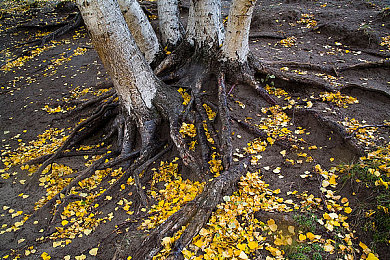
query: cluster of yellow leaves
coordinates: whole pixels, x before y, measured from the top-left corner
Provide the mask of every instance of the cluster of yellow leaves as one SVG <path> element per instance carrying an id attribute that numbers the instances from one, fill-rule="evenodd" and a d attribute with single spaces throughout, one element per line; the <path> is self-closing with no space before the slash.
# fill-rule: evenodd
<path id="1" fill-rule="evenodd" d="M 113 213 L 109 213 L 107 217 L 99 218 L 98 219 L 96 215 L 99 213 L 95 213 L 89 212 L 93 205 L 93 199 L 101 194 L 87 196 L 86 200 L 78 200 L 70 203 L 65 207 L 63 212 L 61 215 L 61 226 L 55 227 L 57 231 L 50 236 L 51 240 L 66 239 L 53 242 L 53 247 L 59 246 L 63 247 L 72 242 L 72 238 L 81 237 L 84 235 L 88 235 L 92 233 L 100 223 L 112 220 Z"/>
<path id="2" fill-rule="evenodd" d="M 267 188 L 268 186 L 261 178 L 258 172 L 248 174 L 242 177 L 239 183 L 239 190 L 231 196 L 226 196 L 223 198 L 225 202 L 218 205 L 216 210 L 212 215 L 206 226 L 194 237 L 193 242 L 183 253 L 185 259 L 249 259 L 250 254 L 257 250 L 267 248 L 276 255 L 281 255 L 282 251 L 275 249 L 268 243 L 263 235 L 263 231 L 267 229 L 266 225 L 255 218 L 254 213 L 260 210 L 273 211 L 289 211 L 288 206 L 282 203 L 283 199 L 275 196 L 273 191 Z M 270 229 L 276 226 L 271 225 Z"/>
<path id="3" fill-rule="evenodd" d="M 72 174 L 73 170 L 69 167 L 61 164 L 53 163 L 52 165 L 47 167 L 42 173 L 43 177 L 39 178 L 39 186 L 43 186 L 46 190 L 46 196 L 44 196 L 39 200 L 35 203 L 35 209 L 37 209 L 44 205 L 48 201 L 56 195 L 71 182 L 73 178 L 66 177 Z"/>
<path id="4" fill-rule="evenodd" d="M 390 35 L 388 36 L 382 37 L 382 42 L 379 44 L 382 46 L 387 46 L 387 47 L 390 51 Z"/>
<path id="5" fill-rule="evenodd" d="M 29 10 L 31 8 L 31 4 L 33 3 L 39 5 L 35 7 L 41 7 L 50 4 L 51 0 L 36 0 L 33 2 L 26 0 L 20 0 L 18 1 L 5 1 L 1 3 L 0 4 L 0 13 L 9 14 L 14 14 L 18 13 L 19 14 Z"/>
<path id="6" fill-rule="evenodd" d="M 331 85 L 336 86 L 340 86 L 340 83 L 337 82 L 337 77 L 327 74 L 323 73 L 315 73 L 316 76 L 320 77 L 325 80 L 329 82 Z"/>
<path id="7" fill-rule="evenodd" d="M 51 48 L 55 47 L 55 45 L 50 45 L 40 48 L 39 47 L 33 50 L 31 50 L 30 55 L 25 55 L 18 58 L 14 60 L 8 62 L 0 68 L 0 70 L 6 71 L 10 71 L 12 69 L 16 67 L 20 67 L 22 66 L 28 61 L 39 55 L 45 51 Z"/>
<path id="8" fill-rule="evenodd" d="M 290 98 L 289 94 L 284 90 L 283 89 L 269 86 L 269 84 L 266 84 L 265 88 L 269 94 L 277 96 L 279 98 L 283 97 L 282 96 L 286 98 Z"/>
<path id="9" fill-rule="evenodd" d="M 223 161 L 218 158 L 220 157 L 215 151 L 211 156 L 211 160 L 208 162 L 210 166 L 210 172 L 214 174 L 214 177 L 218 177 L 223 169 L 222 162 Z"/>
<path id="10" fill-rule="evenodd" d="M 360 158 L 360 165 L 363 167 L 368 167 L 368 173 L 373 175 L 376 180 L 375 182 L 375 186 L 382 186 L 389 190 L 390 182 L 390 143 L 387 146 L 379 148 L 376 150 L 371 152 L 366 156 Z M 381 208 L 385 211 L 390 211 L 386 208 Z"/>
<path id="11" fill-rule="evenodd" d="M 196 195 L 203 191 L 204 183 L 194 182 L 187 180 L 183 180 L 179 174 L 175 179 L 165 184 L 165 189 L 161 190 L 157 193 L 153 191 L 151 192 L 154 197 L 159 201 L 156 205 L 153 205 L 149 211 L 149 213 L 158 213 L 147 218 L 149 219 L 144 220 L 140 227 L 142 229 L 152 229 L 156 227 L 160 224 L 164 222 L 167 218 L 179 210 L 183 204 L 194 199 Z"/>
<path id="12" fill-rule="evenodd" d="M 182 96 L 184 100 L 183 103 L 183 105 L 186 105 L 184 106 L 188 105 L 191 99 L 191 97 L 187 92 L 185 89 L 181 88 L 179 88 L 178 91 Z"/>
<path id="13" fill-rule="evenodd" d="M 67 111 L 67 109 L 61 107 L 60 105 L 55 108 L 52 108 L 47 105 L 45 105 L 44 108 L 41 109 L 43 110 L 49 113 L 49 114 L 60 113 L 66 113 Z"/>
<path id="14" fill-rule="evenodd" d="M 171 180 L 173 176 L 173 178 L 177 178 L 178 176 L 178 164 L 176 163 L 179 158 L 176 157 L 172 162 L 167 162 L 161 161 L 158 170 L 154 169 L 152 169 L 154 172 L 152 182 L 152 186 L 153 188 L 155 184 L 159 182 L 167 182 Z"/>
<path id="15" fill-rule="evenodd" d="M 279 105 L 278 105 L 266 108 L 262 108 L 261 110 L 263 114 L 267 114 L 266 118 L 263 117 L 258 125 L 258 128 L 267 132 L 267 133 L 271 138 L 276 139 L 283 137 L 289 136 L 292 132 L 287 127 L 291 119 L 288 116 Z"/>
<path id="16" fill-rule="evenodd" d="M 306 28 L 313 28 L 317 25 L 317 21 L 314 19 L 314 15 L 310 14 L 301 14 L 301 19 L 296 23 L 306 25 Z"/>
<path id="17" fill-rule="evenodd" d="M 195 124 L 188 124 L 184 122 L 183 122 L 181 127 L 179 131 L 182 135 L 184 138 L 187 134 L 187 136 L 192 137 L 192 138 L 196 136 L 196 129 L 194 125 Z"/>
<path id="18" fill-rule="evenodd" d="M 265 150 L 267 146 L 267 142 L 261 140 L 261 139 L 258 138 L 253 141 L 248 143 L 247 142 L 247 147 L 244 148 L 244 151 L 249 154 L 253 154 L 251 155 L 257 154 L 261 152 L 265 151 Z"/>
<path id="19" fill-rule="evenodd" d="M 164 248 L 157 253 L 153 258 L 153 260 L 157 260 L 166 259 L 170 253 L 172 248 L 172 246 L 176 240 L 180 238 L 181 235 L 184 231 L 186 227 L 187 226 L 182 226 L 181 230 L 177 231 L 173 236 L 174 237 L 164 237 L 162 240 L 161 244 L 162 244 Z"/>
<path id="20" fill-rule="evenodd" d="M 41 254 L 41 258 L 44 260 L 48 260 L 52 258 L 51 257 L 48 253 L 44 252 Z"/>
<path id="21" fill-rule="evenodd" d="M 203 104 L 203 106 L 207 114 L 209 120 L 214 120 L 216 116 L 216 112 L 214 112 L 211 108 L 211 107 L 206 104 Z"/>
<path id="22" fill-rule="evenodd" d="M 339 91 L 335 93 L 331 92 L 327 92 L 320 94 L 320 98 L 324 101 L 335 103 L 338 107 L 348 108 L 347 104 L 356 104 L 360 102 L 356 98 L 341 94 Z"/>
<path id="23" fill-rule="evenodd" d="M 215 143 L 214 140 L 211 135 L 209 131 L 206 123 L 204 121 L 203 123 L 203 129 L 204 129 L 207 140 L 210 144 L 214 144 Z"/>
<path id="24" fill-rule="evenodd" d="M 354 118 L 350 119 L 347 117 L 341 123 L 346 129 L 346 131 L 350 134 L 355 134 L 355 136 L 358 142 L 368 147 L 376 145 L 372 142 L 378 138 L 375 136 L 375 132 L 379 129 L 376 127 L 363 127 L 364 125 Z M 365 123 L 364 120 L 363 123 Z"/>
<path id="25" fill-rule="evenodd" d="M 69 55 L 68 52 L 70 51 L 70 47 L 67 52 L 62 53 L 60 57 L 55 59 L 52 59 L 50 62 L 50 66 L 49 64 L 45 70 L 45 71 L 54 69 L 54 68 L 59 66 L 66 62 L 70 61 L 73 57 L 83 55 L 87 52 L 87 49 L 85 48 L 79 47 L 75 49 L 72 54 Z M 53 71 L 50 75 L 54 75 L 56 72 L 57 71 Z"/>
<path id="26" fill-rule="evenodd" d="M 283 46 L 289 48 L 287 47 L 291 47 L 295 45 L 296 43 L 296 39 L 297 41 L 296 37 L 292 36 L 281 40 L 280 43 Z"/>
<path id="27" fill-rule="evenodd" d="M 94 204 L 94 200 L 105 192 L 105 189 L 97 189 L 104 178 L 109 175 L 114 178 L 108 183 L 112 183 L 114 182 L 123 175 L 122 168 L 114 169 L 109 168 L 104 170 L 98 170 L 90 177 L 83 180 L 78 183 L 82 191 L 90 191 L 87 193 L 77 191 L 75 187 L 69 192 L 84 198 L 82 200 L 78 200 L 71 202 L 66 206 L 61 214 L 61 226 L 57 227 L 56 226 L 57 232 L 51 235 L 50 239 L 54 240 L 61 239 L 66 239 L 53 242 L 53 247 L 59 246 L 63 247 L 70 243 L 76 237 L 81 237 L 84 235 L 88 235 L 93 232 L 100 223 L 104 223 L 111 220 L 113 217 L 113 213 L 109 213 L 107 217 L 97 218 L 98 213 L 91 212 L 92 209 L 98 207 L 98 204 Z M 117 203 L 120 205 L 126 204 L 122 208 L 130 214 L 129 208 L 132 202 L 124 199 Z M 133 179 L 129 178 L 127 182 L 128 185 L 133 185 L 134 183 Z M 61 200 L 57 200 L 57 205 L 61 204 Z M 105 198 L 110 200 L 113 198 L 108 198 L 109 196 Z"/>
<path id="28" fill-rule="evenodd" d="M 47 154 L 51 154 L 64 143 L 67 138 L 64 129 L 58 129 L 50 128 L 43 133 L 39 135 L 36 140 L 31 141 L 27 144 L 20 142 L 19 147 L 15 151 L 11 152 L 2 152 L 2 158 L 3 164 L 7 167 L 3 170 L 6 171 L 16 165 L 21 165 L 21 168 L 30 172 L 34 172 L 36 170 L 36 166 L 22 165 L 31 160 Z M 2 175 L 3 179 L 8 176 Z"/>

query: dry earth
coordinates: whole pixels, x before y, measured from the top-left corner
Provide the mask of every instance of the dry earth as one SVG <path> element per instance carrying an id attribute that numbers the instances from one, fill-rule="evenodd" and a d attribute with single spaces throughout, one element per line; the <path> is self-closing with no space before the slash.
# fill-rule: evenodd
<path id="1" fill-rule="evenodd" d="M 236 119 L 233 124 L 235 156 L 237 160 L 247 152 L 258 158 L 247 170 L 253 174 L 242 180 L 239 194 L 225 197 L 215 217 L 185 252 L 204 255 L 204 259 L 217 259 L 217 254 L 226 254 L 226 259 L 247 259 L 265 259 L 271 257 L 298 259 L 334 259 L 375 257 L 373 253 L 381 259 L 388 259 L 390 232 L 387 225 L 387 242 L 374 243 L 374 232 L 364 227 L 370 212 L 364 205 L 376 200 L 373 193 L 338 169 L 337 165 L 357 163 L 362 155 L 389 145 L 390 99 L 390 10 L 388 1 L 264 1 L 257 4 L 251 27 L 251 51 L 263 62 L 270 63 L 292 79 L 298 76 L 319 84 L 307 84 L 259 75 L 259 79 L 278 100 L 280 107 L 271 107 L 247 86 L 230 86 L 229 105 L 232 117 Z M 80 120 L 87 117 L 97 104 L 73 115 L 70 109 L 84 101 L 106 93 L 105 84 L 109 79 L 83 27 L 39 47 L 25 43 L 55 29 L 43 30 L 25 24 L 39 25 L 44 21 L 65 21 L 71 10 L 64 8 L 53 10 L 53 6 L 45 4 L 43 10 L 33 5 L 25 9 L 10 9 L 11 2 L 3 1 L 0 22 L 0 75 L 0 148 L 1 152 L 0 173 L 0 232 L 1 236 L 0 255 L 3 259 L 50 259 L 110 259 L 119 245 L 135 249 L 147 232 L 137 228 L 150 217 L 150 222 L 162 220 L 183 201 L 193 197 L 200 186 L 192 174 L 176 160 L 176 151 L 169 151 L 145 171 L 141 181 L 158 211 L 150 214 L 140 203 L 131 180 L 116 191 L 114 196 L 105 196 L 97 203 L 98 196 L 122 173 L 117 168 L 99 172 L 75 191 L 81 198 L 69 203 L 68 216 L 65 211 L 52 221 L 53 212 L 46 210 L 34 212 L 38 200 L 56 192 L 95 156 L 89 155 L 61 158 L 45 176 L 41 175 L 37 183 L 30 183 L 35 166 L 25 167 L 27 161 L 49 152 L 59 145 Z M 101 144 L 108 123 L 82 143 L 84 149 L 109 150 L 112 138 Z M 209 233 L 217 233 L 226 228 L 219 242 L 220 253 L 215 248 L 215 239 Z M 224 226 L 215 219 L 224 219 L 223 210 L 231 222 Z M 176 201 L 158 190 L 173 189 L 168 192 L 177 195 Z M 382 175 L 390 174 L 390 158 L 385 169 L 379 170 Z M 323 86 L 342 90 L 334 95 L 325 90 Z M 239 121 L 255 127 L 260 134 L 249 130 Z M 351 65 L 370 63 L 378 64 L 366 68 Z M 268 139 L 254 139 L 262 133 L 268 134 Z M 183 1 L 182 14 L 186 17 L 187 7 Z M 249 193 L 242 188 L 246 185 L 252 189 Z M 164 240 L 168 251 L 171 240 Z M 166 176 L 165 181 L 158 181 L 158 176 Z M 357 129 L 368 125 L 383 126 Z M 148 8 L 153 14 L 153 1 Z M 165 207 L 158 203 L 165 200 Z M 225 12 L 228 2 L 224 2 Z"/>

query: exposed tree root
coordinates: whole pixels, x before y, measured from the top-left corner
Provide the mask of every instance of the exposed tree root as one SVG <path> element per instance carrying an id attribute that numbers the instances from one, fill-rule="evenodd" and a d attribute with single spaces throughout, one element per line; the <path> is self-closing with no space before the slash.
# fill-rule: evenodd
<path id="1" fill-rule="evenodd" d="M 328 127 L 339 135 L 344 141 L 348 146 L 350 146 L 355 153 L 360 156 L 363 156 L 365 153 L 364 149 L 363 149 L 356 144 L 351 137 L 351 136 L 341 125 L 334 121 L 329 118 L 323 116 L 315 110 L 311 109 L 294 109 L 294 111 L 285 111 L 288 113 L 294 113 L 300 115 L 306 116 L 309 114 L 313 116 L 319 123 L 324 125 Z"/>
<path id="2" fill-rule="evenodd" d="M 67 113 L 61 116 L 62 119 L 71 115 L 73 115 L 93 105 L 111 97 L 114 96 L 114 98 L 116 97 L 115 93 L 116 92 L 112 89 L 107 92 L 95 98 L 89 100 L 77 106 L 75 109 L 71 110 Z"/>
<path id="3" fill-rule="evenodd" d="M 279 69 L 260 63 L 253 55 L 249 55 L 248 60 L 250 64 L 258 73 L 263 74 L 273 75 L 277 78 L 289 83 L 302 84 L 317 87 L 324 90 L 334 92 L 336 89 L 336 87 L 323 80 L 315 80 L 310 78 L 306 76 L 300 75 L 293 73 L 289 73 L 283 72 Z"/>
<path id="4" fill-rule="evenodd" d="M 229 189 L 231 185 L 235 184 L 244 172 L 249 162 L 249 157 L 242 161 L 242 162 L 226 171 L 209 183 L 206 186 L 201 194 L 197 196 L 194 200 L 186 204 L 178 211 L 171 216 L 163 223 L 153 230 L 151 232 L 142 243 L 139 250 L 135 251 L 133 258 L 136 259 L 152 259 L 154 255 L 162 249 L 161 240 L 167 236 L 171 236 L 183 226 L 187 226 L 187 227 L 181 236 L 172 247 L 173 249 L 169 259 L 176 259 L 183 249 L 191 242 L 193 238 L 207 222 L 212 212 L 216 206 Z"/>
<path id="5" fill-rule="evenodd" d="M 303 63 L 291 61 L 286 61 L 288 62 L 279 62 L 267 63 L 267 65 L 271 65 L 272 66 L 276 65 L 282 67 L 287 66 L 301 69 L 305 69 L 318 71 L 334 75 L 334 76 L 338 76 L 338 73 L 335 67 L 333 66 L 322 66 L 317 64 Z"/>
<path id="6" fill-rule="evenodd" d="M 223 161 L 224 169 L 228 169 L 232 161 L 232 155 L 233 151 L 231 137 L 232 133 L 230 124 L 230 120 L 229 111 L 227 103 L 227 98 L 225 82 L 225 77 L 224 73 L 220 73 L 218 77 L 218 103 L 220 119 L 222 125 L 221 130 L 221 151 L 224 151 L 223 157 Z"/>
<path id="7" fill-rule="evenodd" d="M 64 35 L 69 32 L 76 29 L 82 25 L 83 23 L 82 17 L 81 17 L 80 13 L 78 13 L 69 21 L 64 23 L 64 25 L 53 32 L 39 39 L 37 39 L 19 44 L 13 47 L 16 47 L 29 44 L 33 44 L 42 46 L 47 42 L 63 35 Z"/>
<path id="8" fill-rule="evenodd" d="M 57 155 L 57 159 L 59 159 L 69 157 L 75 157 L 79 156 L 92 155 L 103 154 L 107 152 L 106 150 L 100 150 L 102 149 L 98 150 L 82 150 L 76 151 L 62 152 Z M 39 164 L 43 163 L 50 158 L 53 154 L 47 154 L 31 160 L 26 163 L 26 164 L 30 165 Z"/>
<path id="9" fill-rule="evenodd" d="M 352 131 L 355 132 L 359 130 L 359 129 L 370 128 L 390 128 L 390 124 L 382 124 L 378 125 L 367 125 L 361 126 L 357 128 L 354 130 Z"/>
<path id="10" fill-rule="evenodd" d="M 345 91 L 349 89 L 359 89 L 365 91 L 376 93 L 384 96 L 388 98 L 390 98 L 390 92 L 383 90 L 375 88 L 371 88 L 367 86 L 362 85 L 354 83 L 350 83 L 343 86 L 342 86 L 341 90 L 343 90 Z"/>
<path id="11" fill-rule="evenodd" d="M 99 107 L 91 117 L 77 125 L 61 147 L 57 149 L 55 153 L 45 160 L 39 168 L 34 174 L 29 184 L 37 184 L 39 177 L 46 167 L 53 163 L 66 149 L 68 149 L 78 143 L 100 126 L 105 122 L 110 119 L 112 115 L 118 113 L 114 110 L 119 104 L 110 102 Z"/>
<path id="12" fill-rule="evenodd" d="M 386 59 L 384 60 L 382 60 L 374 62 L 368 62 L 360 63 L 353 65 L 339 68 L 338 71 L 343 72 L 341 71 L 354 70 L 364 69 L 379 68 L 389 68 L 390 66 L 390 60 Z"/>

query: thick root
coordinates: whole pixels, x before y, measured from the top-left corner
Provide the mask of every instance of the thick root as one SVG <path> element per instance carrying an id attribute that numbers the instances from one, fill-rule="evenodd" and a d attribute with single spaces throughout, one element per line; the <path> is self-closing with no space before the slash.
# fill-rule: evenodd
<path id="1" fill-rule="evenodd" d="M 133 259 L 152 259 L 154 255 L 162 249 L 161 241 L 164 237 L 172 235 L 184 226 L 188 225 L 183 233 L 173 246 L 173 250 L 170 257 L 174 259 L 180 254 L 184 247 L 188 246 L 192 239 L 207 222 L 212 212 L 228 190 L 230 186 L 237 182 L 246 169 L 249 162 L 249 157 L 242 161 L 242 162 L 226 171 L 216 178 L 205 187 L 204 191 L 193 200 L 185 205 L 178 211 L 172 215 L 163 223 L 151 232 L 142 243 L 139 250 L 135 252 Z"/>

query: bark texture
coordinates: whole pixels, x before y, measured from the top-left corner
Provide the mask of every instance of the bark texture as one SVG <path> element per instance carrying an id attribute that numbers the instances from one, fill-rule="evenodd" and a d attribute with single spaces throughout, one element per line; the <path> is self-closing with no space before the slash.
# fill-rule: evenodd
<path id="1" fill-rule="evenodd" d="M 122 100 L 122 103 L 130 115 L 134 113 L 140 126 L 145 121 L 153 120 L 155 116 L 154 107 L 151 101 L 155 96 L 159 82 L 148 64 L 138 48 L 133 37 L 130 32 L 120 10 L 118 3 L 114 0 L 78 0 L 77 2 L 84 21 L 91 35 L 93 44 L 112 79 L 116 90 Z"/>
<path id="2" fill-rule="evenodd" d="M 213 47 L 213 45 L 221 46 L 224 38 L 223 25 L 221 19 L 221 0 L 191 0 L 190 5 L 188 21 L 186 38 L 188 42 L 199 48 L 202 47 Z"/>
<path id="3" fill-rule="evenodd" d="M 183 31 L 179 15 L 178 0 L 158 0 L 157 4 L 158 10 L 159 24 L 161 33 L 162 43 L 164 46 L 168 46 L 168 48 L 172 48 L 177 46 L 182 40 L 183 35 Z"/>
<path id="4" fill-rule="evenodd" d="M 132 35 L 134 38 L 137 45 L 140 49 L 148 63 L 152 63 L 161 49 L 159 43 L 157 36 L 149 22 L 147 17 L 143 11 L 137 0 L 117 0 L 123 15 Z"/>
<path id="5" fill-rule="evenodd" d="M 247 56 L 249 52 L 249 45 L 248 43 L 250 27 L 251 20 L 255 4 L 257 0 L 234 0 L 229 12 L 229 17 L 226 31 L 225 40 L 222 50 L 223 54 L 227 59 L 235 61 L 242 63 L 247 61 Z"/>

